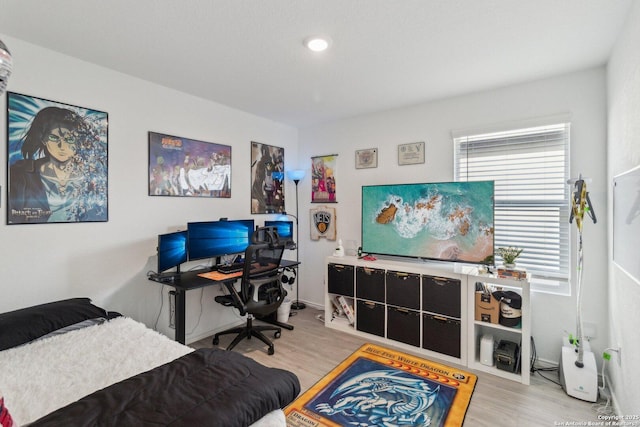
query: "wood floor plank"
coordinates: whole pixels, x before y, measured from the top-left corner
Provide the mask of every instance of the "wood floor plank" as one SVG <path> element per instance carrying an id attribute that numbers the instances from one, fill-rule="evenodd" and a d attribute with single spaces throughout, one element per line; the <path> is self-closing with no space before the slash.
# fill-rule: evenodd
<path id="1" fill-rule="evenodd" d="M 478 375 L 478 381 L 465 420 L 465 426 L 506 426 L 553 426 L 569 422 L 598 422 L 598 415 L 594 408 L 594 404 L 567 396 L 559 386 L 543 378 L 538 374 L 532 375 L 531 385 L 527 386 L 482 372 L 476 372 L 465 367 L 460 368 Z M 294 327 L 293 331 L 283 329 L 281 338 L 273 340 L 275 345 L 275 354 L 270 357 L 267 353 L 267 346 L 257 339 L 245 340 L 237 345 L 233 351 L 239 352 L 265 365 L 289 370 L 295 373 L 300 381 L 302 391 L 307 390 L 338 364 L 366 342 L 362 338 L 328 328 L 318 319 L 321 311 L 309 307 L 303 310 L 296 311 L 289 321 Z M 212 347 L 211 337 L 190 344 L 194 348 Z M 234 338 L 230 336 L 221 336 L 219 346 L 224 349 Z M 545 376 L 557 380 L 557 373 L 546 371 Z M 451 364 L 431 358 L 435 362 Z M 392 345 L 382 344 L 392 349 Z M 420 357 L 425 357 L 418 353 L 414 354 Z M 273 334 L 267 333 L 271 339 Z"/>

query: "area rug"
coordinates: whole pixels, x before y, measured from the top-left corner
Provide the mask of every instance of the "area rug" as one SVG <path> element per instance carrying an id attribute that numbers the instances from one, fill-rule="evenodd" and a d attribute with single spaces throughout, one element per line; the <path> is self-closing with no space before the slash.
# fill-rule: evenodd
<path id="1" fill-rule="evenodd" d="M 317 383 L 284 409 L 289 427 L 333 426 L 462 426 L 477 380 L 475 375 L 441 364 L 372 344 L 365 344 L 341 363 Z"/>

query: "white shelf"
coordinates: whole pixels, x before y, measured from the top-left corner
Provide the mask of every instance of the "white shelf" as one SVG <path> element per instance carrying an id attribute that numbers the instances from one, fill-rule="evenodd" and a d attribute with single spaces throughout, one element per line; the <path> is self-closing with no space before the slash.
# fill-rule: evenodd
<path id="1" fill-rule="evenodd" d="M 513 333 L 522 334 L 522 330 L 521 328 L 505 326 L 499 324 L 495 324 L 487 322 L 479 321 L 475 320 L 477 321 L 474 321 L 474 326 L 478 327 L 482 327 L 491 328 L 504 331 Z"/>
<path id="2" fill-rule="evenodd" d="M 531 353 L 530 338 L 530 313 L 529 277 L 525 280 L 499 277 L 491 274 L 479 274 L 477 267 L 453 263 L 428 262 L 420 260 L 409 260 L 381 259 L 369 261 L 352 256 L 337 257 L 331 256 L 326 258 L 326 264 L 339 264 L 353 267 L 354 272 L 352 296 L 345 296 L 357 311 L 355 270 L 359 267 L 455 279 L 460 280 L 460 354 L 459 358 L 429 350 L 358 330 L 357 325 L 357 312 L 355 324 L 350 324 L 346 318 L 333 318 L 333 306 L 331 300 L 336 294 L 328 294 L 329 276 L 327 267 L 325 271 L 325 326 L 383 343 L 387 343 L 417 353 L 466 366 L 471 369 L 492 374 L 507 379 L 529 385 L 530 379 L 530 357 Z M 513 289 L 522 296 L 522 318 L 520 327 L 512 327 L 475 320 L 475 282 L 482 282 L 499 287 Z M 482 364 L 479 360 L 479 341 L 482 333 L 491 333 L 499 338 L 517 342 L 520 346 L 520 373 L 513 373 Z M 385 306 L 385 335 L 386 333 L 387 318 L 386 311 L 387 303 L 378 303 Z M 420 335 L 422 336 L 422 320 L 420 326 Z M 423 315 L 426 310 L 417 310 Z"/>

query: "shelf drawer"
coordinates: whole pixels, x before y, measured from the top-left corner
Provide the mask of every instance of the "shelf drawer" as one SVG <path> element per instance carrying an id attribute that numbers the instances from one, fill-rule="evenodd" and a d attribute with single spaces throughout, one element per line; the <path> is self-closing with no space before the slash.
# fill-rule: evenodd
<path id="1" fill-rule="evenodd" d="M 396 307 L 387 307 L 387 338 L 393 340 L 420 347 L 420 313 L 416 311 L 398 308 Z"/>
<path id="2" fill-rule="evenodd" d="M 385 313 L 383 304 L 373 302 L 357 300 L 356 315 L 356 329 L 360 331 L 365 332 L 379 336 L 384 337 Z"/>
<path id="3" fill-rule="evenodd" d="M 434 351 L 440 353 L 459 358 L 461 353 L 461 325 L 460 320 L 450 318 L 442 316 L 433 315 L 428 313 L 423 313 L 423 331 L 422 348 Z"/>
<path id="4" fill-rule="evenodd" d="M 404 308 L 420 310 L 420 275 L 416 274 L 391 271 L 387 271 L 386 276 L 386 302 L 388 304 Z"/>
<path id="5" fill-rule="evenodd" d="M 354 295 L 354 268 L 352 265 L 332 264 L 328 264 L 328 292 L 330 293 L 353 297 Z"/>
<path id="6" fill-rule="evenodd" d="M 422 278 L 422 310 L 425 311 L 455 318 L 461 318 L 461 281 L 456 279 L 423 275 Z"/>
<path id="7" fill-rule="evenodd" d="M 362 267 L 356 267 L 356 296 L 359 298 L 380 302 L 385 302 L 385 270 Z"/>

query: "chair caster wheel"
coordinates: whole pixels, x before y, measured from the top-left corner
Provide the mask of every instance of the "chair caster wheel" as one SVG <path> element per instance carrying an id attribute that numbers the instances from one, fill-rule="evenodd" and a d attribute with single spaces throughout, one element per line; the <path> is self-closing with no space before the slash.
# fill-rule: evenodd
<path id="1" fill-rule="evenodd" d="M 274 347 L 269 347 L 268 350 L 268 355 L 273 355 L 275 352 Z"/>
<path id="2" fill-rule="evenodd" d="M 281 337 L 281 333 L 280 331 L 276 331 L 274 334 L 275 339 L 276 338 L 280 338 Z"/>
<path id="3" fill-rule="evenodd" d="M 218 337 L 214 337 L 212 341 L 213 346 L 214 345 L 218 345 L 219 343 L 219 339 Z"/>

